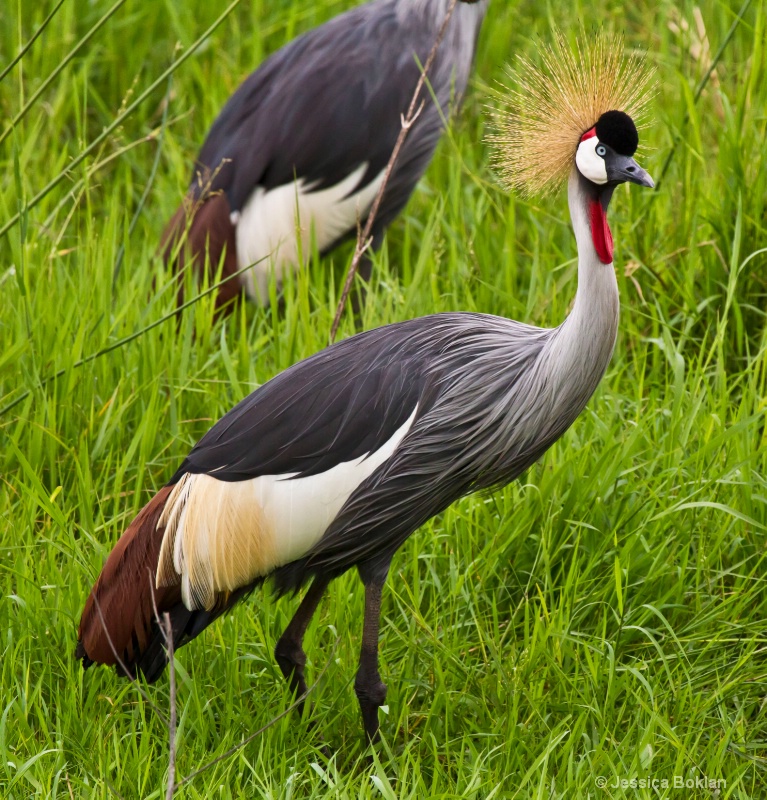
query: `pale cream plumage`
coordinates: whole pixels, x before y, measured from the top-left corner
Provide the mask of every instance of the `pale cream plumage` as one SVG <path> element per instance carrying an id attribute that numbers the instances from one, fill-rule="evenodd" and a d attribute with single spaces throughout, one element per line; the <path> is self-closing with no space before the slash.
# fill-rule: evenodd
<path id="1" fill-rule="evenodd" d="M 502 110 L 494 112 L 495 130 L 488 138 L 495 149 L 494 162 L 506 187 L 526 196 L 553 192 L 567 180 L 581 136 L 595 125 L 601 115 L 610 110 L 625 111 L 638 125 L 652 95 L 651 82 L 652 74 L 642 57 L 625 54 L 623 37 L 601 31 L 594 34 L 582 33 L 578 41 L 582 45 L 575 54 L 561 31 L 555 34 L 553 46 L 540 45 L 541 65 L 537 66 L 523 56 L 519 57 L 517 67 L 511 74 L 515 87 L 502 90 Z"/>
<path id="2" fill-rule="evenodd" d="M 277 561 L 275 536 L 265 518 L 252 481 L 224 482 L 203 474 L 185 474 L 176 485 L 169 498 L 158 525 L 166 528 L 161 547 L 156 580 L 158 586 L 169 586 L 181 583 L 183 600 L 187 608 L 213 609 L 221 593 L 229 592 L 246 585 L 256 578 L 269 572 Z"/>
<path id="3" fill-rule="evenodd" d="M 293 475 L 263 475 L 240 481 L 223 481 L 206 474 L 184 474 L 169 495 L 157 527 L 164 529 L 156 573 L 156 587 L 181 585 L 183 603 L 190 609 L 213 609 L 225 594 L 252 583 L 255 578 L 266 576 L 277 567 L 304 556 L 321 537 L 353 491 L 385 461 L 391 456 L 412 425 L 416 410 L 379 449 L 348 462 L 342 462 L 322 473 L 301 477 Z"/>

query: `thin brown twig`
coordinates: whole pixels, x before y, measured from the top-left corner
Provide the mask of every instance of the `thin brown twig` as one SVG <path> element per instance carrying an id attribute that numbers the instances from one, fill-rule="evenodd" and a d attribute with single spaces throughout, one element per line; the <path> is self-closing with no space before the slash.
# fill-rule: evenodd
<path id="1" fill-rule="evenodd" d="M 69 776 L 67 771 L 67 773 L 65 773 L 65 780 L 68 788 L 69 794 L 72 800 L 75 800 L 74 795 Z"/>
<path id="2" fill-rule="evenodd" d="M 169 753 L 168 784 L 166 792 L 166 800 L 172 800 L 176 783 L 176 729 L 177 719 L 176 696 L 176 681 L 173 648 L 173 638 L 172 627 L 169 612 L 164 612 L 163 617 L 163 623 L 161 627 L 166 643 L 166 649 L 169 667 L 169 678 L 170 704 L 168 729 L 169 733 Z"/>
<path id="3" fill-rule="evenodd" d="M 164 612 L 161 617 L 156 603 L 155 588 L 152 578 L 151 571 L 147 568 L 150 579 L 150 594 L 155 618 L 160 632 L 164 640 L 169 669 L 169 716 L 167 724 L 169 736 L 169 757 L 168 784 L 166 792 L 166 800 L 172 800 L 176 788 L 175 775 L 176 753 L 176 689 L 174 655 L 173 631 L 169 612 Z"/>
<path id="4" fill-rule="evenodd" d="M 312 685 L 303 693 L 289 706 L 263 726 L 221 755 L 186 776 L 176 783 L 176 788 L 181 788 L 201 773 L 218 763 L 226 759 L 243 748 L 253 740 L 301 705 L 305 700 L 317 687 L 333 660 L 341 638 L 337 637 L 331 653 L 325 665 Z"/>
<path id="5" fill-rule="evenodd" d="M 331 344 L 335 339 L 354 279 L 357 273 L 361 259 L 372 243 L 371 232 L 387 186 L 405 140 L 412 126 L 424 108 L 425 101 L 418 102 L 429 71 L 436 57 L 437 52 L 443 40 L 458 0 L 452 0 L 446 14 L 433 46 L 423 67 L 406 115 L 401 118 L 401 129 L 385 171 L 383 180 L 372 206 L 363 231 L 358 234 L 355 252 L 346 276 L 343 289 L 330 332 Z"/>
<path id="6" fill-rule="evenodd" d="M 332 662 L 340 642 L 340 636 L 336 639 L 331 653 L 326 663 L 313 684 L 290 705 L 267 723 L 221 755 L 186 776 L 179 781 L 175 781 L 176 747 L 176 693 L 172 630 L 170 615 L 166 611 L 161 620 L 157 606 L 151 574 L 148 569 L 151 596 L 154 613 L 165 642 L 169 665 L 170 715 L 166 718 L 135 679 L 118 653 L 109 633 L 98 600 L 94 600 L 108 643 L 117 662 L 127 677 L 169 730 L 169 777 L 165 800 L 172 800 L 175 790 L 181 788 L 203 772 L 234 754 L 300 706 L 319 684 Z M 105 777 L 105 783 L 110 791 L 122 800 L 122 797 Z"/>

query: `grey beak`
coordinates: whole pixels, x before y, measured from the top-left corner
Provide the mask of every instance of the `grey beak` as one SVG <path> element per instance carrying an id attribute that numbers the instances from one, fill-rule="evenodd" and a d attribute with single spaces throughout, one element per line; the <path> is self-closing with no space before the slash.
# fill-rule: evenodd
<path id="1" fill-rule="evenodd" d="M 631 157 L 614 154 L 606 165 L 607 177 L 609 182 L 629 182 L 650 188 L 654 188 L 655 184 L 648 172 L 646 171 Z"/>

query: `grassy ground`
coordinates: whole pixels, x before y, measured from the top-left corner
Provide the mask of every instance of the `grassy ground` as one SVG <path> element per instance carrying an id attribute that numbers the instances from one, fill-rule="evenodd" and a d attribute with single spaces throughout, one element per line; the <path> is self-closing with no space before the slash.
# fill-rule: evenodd
<path id="1" fill-rule="evenodd" d="M 662 182 L 658 192 L 621 189 L 613 201 L 612 220 L 623 309 L 619 344 L 603 385 L 573 428 L 522 481 L 490 498 L 468 498 L 420 530 L 397 555 L 385 597 L 382 654 L 389 704 L 375 761 L 366 756 L 352 687 L 362 618 L 361 585 L 351 573 L 335 583 L 307 638 L 310 676 L 329 665 L 313 696 L 315 728 L 291 715 L 178 791 L 177 797 L 594 798 L 712 797 L 711 790 L 674 788 L 674 780 L 719 780 L 720 797 L 762 797 L 767 777 L 765 382 L 765 201 L 767 197 L 765 5 L 753 1 L 730 39 L 737 9 L 723 2 L 555 4 L 494 0 L 485 26 L 471 96 L 379 259 L 365 317 L 367 327 L 435 311 L 474 308 L 548 326 L 561 321 L 575 292 L 575 251 L 564 200 L 528 203 L 501 194 L 488 167 L 482 105 L 514 53 L 533 51 L 532 34 L 601 20 L 650 53 L 660 83 L 641 161 Z M 0 316 L 0 796 L 163 797 L 167 771 L 167 728 L 134 687 L 105 670 L 82 671 L 73 658 L 76 624 L 87 591 L 125 523 L 164 481 L 207 426 L 256 385 L 325 344 L 349 250 L 319 263 L 288 288 L 283 317 L 249 309 L 214 326 L 208 297 L 187 310 L 179 327 L 158 321 L 173 308 L 173 293 L 153 254 L 163 225 L 179 200 L 197 144 L 227 95 L 262 57 L 305 29 L 352 5 L 351 0 L 243 2 L 167 82 L 162 76 L 224 9 L 200 1 L 121 4 L 66 64 L 65 57 L 109 9 L 109 2 L 69 2 L 0 84 Z M 291 701 L 270 653 L 295 604 L 261 592 L 178 654 L 178 775 L 187 775 L 270 720 Z M 35 32 L 54 4 L 10 0 L 0 8 L 0 70 Z M 168 681 L 147 688 L 150 700 L 168 712 Z M 700 98 L 695 91 L 721 45 L 724 53 Z M 134 334 L 129 342 L 83 365 L 80 361 Z M 133 110 L 131 106 L 155 80 L 159 86 Z M 619 784 L 633 779 L 655 781 L 655 788 Z"/>

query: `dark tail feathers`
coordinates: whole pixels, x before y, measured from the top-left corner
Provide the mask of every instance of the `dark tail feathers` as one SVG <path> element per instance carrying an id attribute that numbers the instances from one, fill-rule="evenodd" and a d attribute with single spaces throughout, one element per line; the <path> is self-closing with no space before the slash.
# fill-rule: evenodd
<path id="1" fill-rule="evenodd" d="M 160 491 L 140 512 L 116 544 L 86 602 L 78 632 L 78 642 L 75 653 L 86 668 L 94 663 L 114 665 L 118 673 L 133 676 L 141 672 L 150 683 L 160 677 L 167 662 L 165 641 L 157 622 L 157 614 L 169 613 L 175 650 L 199 635 L 205 628 L 253 589 L 259 581 L 220 598 L 219 603 L 211 610 L 190 611 L 182 604 L 179 586 L 155 588 L 155 576 L 164 529 L 157 525 L 173 486 L 167 486 Z"/>
<path id="2" fill-rule="evenodd" d="M 166 264 L 172 264 L 175 273 L 181 277 L 186 266 L 190 265 L 196 276 L 201 280 L 207 263 L 214 272 L 221 266 L 220 281 L 238 272 L 235 229 L 230 220 L 230 208 L 225 193 L 218 192 L 201 201 L 195 200 L 190 193 L 166 226 L 161 239 L 160 249 Z M 216 298 L 217 313 L 229 313 L 234 307 L 234 301 L 245 292 L 240 276 L 232 277 L 220 286 Z M 183 289 L 179 288 L 178 305 L 183 303 Z M 215 272 L 209 278 L 211 284 L 216 276 Z M 186 233 L 185 241 L 178 246 Z M 207 262 L 205 258 L 206 250 L 209 256 Z"/>

